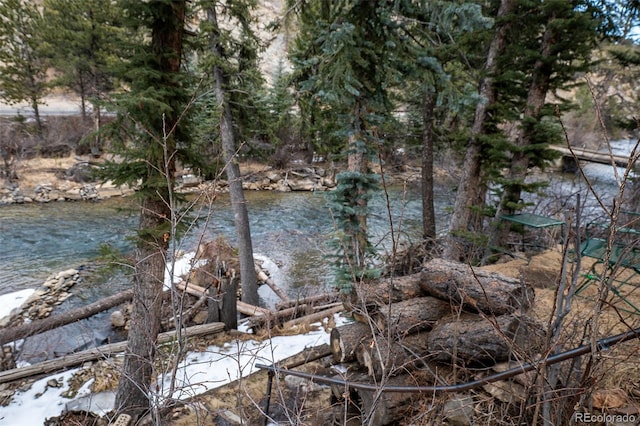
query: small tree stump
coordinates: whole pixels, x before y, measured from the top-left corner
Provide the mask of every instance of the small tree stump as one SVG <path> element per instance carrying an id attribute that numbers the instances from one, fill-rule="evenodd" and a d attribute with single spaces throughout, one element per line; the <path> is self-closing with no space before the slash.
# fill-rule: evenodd
<path id="1" fill-rule="evenodd" d="M 532 287 L 519 280 L 495 273 L 471 267 L 465 264 L 439 259 L 432 259 L 424 265 L 424 269 L 421 273 L 420 284 L 425 293 L 471 310 L 478 311 L 493 315 L 501 315 L 527 309 L 533 304 L 534 292 Z"/>
<path id="2" fill-rule="evenodd" d="M 207 316 L 208 323 L 221 321 L 225 324 L 225 330 L 237 329 L 238 320 L 237 299 L 237 278 L 224 278 L 219 281 L 219 287 L 215 286 L 211 286 L 209 290 L 209 294 Z"/>

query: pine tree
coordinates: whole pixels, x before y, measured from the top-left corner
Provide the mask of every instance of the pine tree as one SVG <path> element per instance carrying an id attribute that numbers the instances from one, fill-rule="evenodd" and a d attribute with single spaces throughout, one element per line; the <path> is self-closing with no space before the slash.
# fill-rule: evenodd
<path id="1" fill-rule="evenodd" d="M 550 124 L 548 118 L 554 116 L 556 107 L 564 109 L 562 101 L 550 104 L 547 99 L 547 94 L 562 89 L 567 89 L 575 84 L 575 74 L 588 70 L 599 33 L 599 9 L 592 8 L 589 3 L 582 0 L 557 0 L 544 2 L 536 7 L 524 7 L 515 12 L 520 16 L 527 16 L 528 25 L 512 32 L 510 43 L 503 58 L 503 70 L 520 71 L 510 81 L 505 82 L 501 98 L 510 102 L 515 106 L 519 124 L 519 133 L 513 142 L 506 146 L 509 154 L 507 175 L 496 179 L 502 189 L 502 200 L 496 214 L 519 212 L 524 206 L 521 199 L 523 193 L 539 191 L 541 183 L 527 183 L 526 177 L 531 167 L 543 168 L 558 155 L 548 149 L 548 145 L 562 142 L 559 128 Z M 503 223 L 498 240 L 498 246 L 507 238 L 509 223 Z M 517 99 L 509 99 L 515 92 Z M 513 89 L 520 88 L 520 92 Z"/>
<path id="2" fill-rule="evenodd" d="M 0 4 L 0 97 L 9 104 L 28 102 L 33 111 L 38 133 L 42 133 L 43 125 L 39 109 L 48 90 L 47 79 L 47 72 L 48 64 L 40 49 L 43 41 L 40 37 L 40 29 L 42 25 L 42 17 L 35 2 L 16 0 L 3 0 Z"/>
<path id="3" fill-rule="evenodd" d="M 80 96 L 82 116 L 86 118 L 90 103 L 93 113 L 94 127 L 96 131 L 90 142 L 92 154 L 98 155 L 100 151 L 100 128 L 102 124 L 101 108 L 108 93 L 114 89 L 114 66 L 118 61 L 118 48 L 123 42 L 123 33 L 118 27 L 119 15 L 115 0 L 45 0 L 43 4 L 43 39 L 47 41 L 43 46 L 44 53 L 50 58 L 52 67 L 56 69 L 56 76 L 52 83 L 56 86 L 69 89 Z"/>
<path id="4" fill-rule="evenodd" d="M 310 25 L 308 30 L 302 29 L 297 45 L 298 57 L 294 62 L 298 67 L 298 82 L 303 75 L 307 79 L 299 84 L 306 89 L 316 109 L 329 111 L 336 124 L 336 132 L 343 140 L 343 153 L 347 159 L 347 171 L 336 175 L 338 188 L 331 196 L 338 225 L 336 244 L 343 249 L 339 252 L 346 256 L 337 263 L 339 277 L 350 277 L 337 283 L 346 294 L 352 295 L 353 284 L 366 277 L 372 251 L 367 232 L 367 205 L 370 191 L 375 187 L 375 178 L 369 167 L 369 162 L 377 158 L 378 146 L 382 141 L 378 129 L 390 116 L 391 106 L 387 90 L 399 77 L 395 64 L 398 41 L 397 27 L 393 19 L 393 6 L 380 2 L 320 2 L 299 3 L 303 23 Z M 307 102 L 302 106 L 311 107 L 311 103 Z"/>
<path id="5" fill-rule="evenodd" d="M 188 88 L 182 68 L 184 26 L 187 2 L 175 0 L 155 0 L 146 2 L 122 2 L 121 6 L 129 29 L 136 35 L 147 35 L 125 49 L 122 78 L 128 89 L 118 97 L 116 105 L 118 115 L 112 126 L 113 146 L 121 156 L 122 162 L 108 164 L 106 175 L 120 185 L 139 183 L 139 195 L 141 202 L 140 222 L 138 227 L 133 282 L 134 296 L 127 350 L 116 397 L 116 410 L 137 417 L 153 408 L 157 390 L 150 387 L 154 374 L 154 357 L 156 349 L 156 340 L 160 327 L 162 296 L 169 244 L 176 231 L 177 200 L 173 188 L 176 161 L 184 159 L 190 146 L 190 132 L 188 126 Z"/>

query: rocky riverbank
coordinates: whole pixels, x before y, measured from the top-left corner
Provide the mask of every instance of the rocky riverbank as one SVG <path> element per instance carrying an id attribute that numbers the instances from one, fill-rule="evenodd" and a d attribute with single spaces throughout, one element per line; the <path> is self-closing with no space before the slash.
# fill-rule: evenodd
<path id="1" fill-rule="evenodd" d="M 112 197 L 127 196 L 135 192 L 135 188 L 116 186 L 111 182 L 101 183 L 91 181 L 91 168 L 95 166 L 95 162 L 87 157 L 70 156 L 65 158 L 37 158 L 21 161 L 17 168 L 18 181 L 8 182 L 0 182 L 0 205 L 30 203 L 42 203 L 66 201 L 96 201 Z M 241 164 L 243 175 L 243 189 L 250 191 L 259 190 L 287 192 L 296 191 L 326 191 L 335 188 L 336 169 L 323 163 L 293 165 L 285 169 L 276 169 L 264 164 L 246 162 Z M 206 181 L 188 170 L 183 170 L 178 172 L 177 191 L 184 193 L 195 193 L 203 191 L 228 192 L 228 184 L 224 178 Z M 404 165 L 400 170 L 396 170 L 387 177 L 387 183 L 414 182 L 420 180 L 420 168 Z"/>

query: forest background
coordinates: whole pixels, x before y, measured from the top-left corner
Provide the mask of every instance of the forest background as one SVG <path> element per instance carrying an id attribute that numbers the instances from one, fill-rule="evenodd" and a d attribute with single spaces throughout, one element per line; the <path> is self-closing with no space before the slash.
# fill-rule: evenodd
<path id="1" fill-rule="evenodd" d="M 610 138 L 636 136 L 637 72 L 640 60 L 634 34 L 640 8 L 639 2 L 571 0 L 543 1 L 287 1 L 273 19 L 258 18 L 256 1 L 159 1 L 142 2 L 50 0 L 31 2 L 4 0 L 0 4 L 0 96 L 7 103 L 29 102 L 33 116 L 4 121 L 0 138 L 1 173 L 9 184 L 18 178 L 14 167 L 21 158 L 47 151 L 53 130 L 39 112 L 50 90 L 74 92 L 81 100 L 81 120 L 69 130 L 81 149 L 97 158 L 110 154 L 100 169 L 101 177 L 119 184 L 136 186 L 141 208 L 133 278 L 136 299 L 130 345 L 116 406 L 137 416 L 149 406 L 148 391 L 162 288 L 171 239 L 182 232 L 181 217 L 188 205 L 174 190 L 176 166 L 189 167 L 207 180 L 225 172 L 236 214 L 243 300 L 257 305 L 256 280 L 238 158 L 255 158 L 283 168 L 292 160 L 311 161 L 316 155 L 341 165 L 331 203 L 337 226 L 334 243 L 337 286 L 344 293 L 346 303 L 357 304 L 356 285 L 379 274 L 372 259 L 375 254 L 367 237 L 367 199 L 380 183 L 379 164 L 394 168 L 409 158 L 421 158 L 424 246 L 445 258 L 475 264 L 486 263 L 506 244 L 509 228 L 498 220 L 502 214 L 525 210 L 524 195 L 545 189 L 526 179 L 530 169 L 544 169 L 559 155 L 548 146 L 577 144 L 596 147 Z M 433 203 L 433 165 L 447 161 L 460 167 L 460 178 L 447 236 L 436 236 Z M 266 45 L 256 31 L 285 37 L 286 55 L 269 79 L 259 65 Z M 629 190 L 621 193 L 619 203 L 637 211 L 632 179 Z"/>

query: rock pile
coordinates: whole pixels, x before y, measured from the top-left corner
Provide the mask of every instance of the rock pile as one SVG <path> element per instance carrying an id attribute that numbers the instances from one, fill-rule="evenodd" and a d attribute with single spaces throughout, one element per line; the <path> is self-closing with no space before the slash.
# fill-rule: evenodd
<path id="1" fill-rule="evenodd" d="M 41 287 L 35 291 L 27 301 L 19 308 L 3 319 L 0 323 L 0 327 L 16 326 L 34 320 L 49 317 L 55 306 L 59 305 L 71 296 L 69 289 L 74 286 L 82 280 L 80 273 L 77 269 L 69 269 L 54 274 L 47 278 Z"/>
<path id="2" fill-rule="evenodd" d="M 47 182 L 39 184 L 33 189 L 10 188 L 0 189 L 0 205 L 34 203 L 46 203 L 56 201 L 97 201 L 117 196 L 125 196 L 133 193 L 134 189 L 118 188 L 108 183 L 104 184 L 96 184 L 86 183 L 79 185 L 73 185 L 67 184 L 57 185 Z"/>

